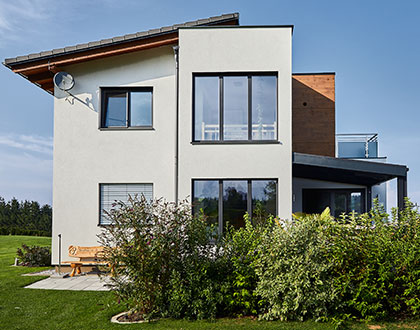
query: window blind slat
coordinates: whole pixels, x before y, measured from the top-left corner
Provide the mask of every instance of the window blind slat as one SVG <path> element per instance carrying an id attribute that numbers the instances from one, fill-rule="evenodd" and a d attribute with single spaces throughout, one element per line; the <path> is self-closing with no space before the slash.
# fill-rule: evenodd
<path id="1" fill-rule="evenodd" d="M 121 201 L 127 204 L 129 196 L 133 198 L 137 197 L 140 198 L 142 194 L 148 200 L 153 199 L 153 184 L 100 184 L 100 194 L 101 198 L 100 203 L 100 225 L 107 225 L 111 224 L 111 220 L 107 217 L 106 213 L 113 209 L 113 204 L 117 201 Z"/>

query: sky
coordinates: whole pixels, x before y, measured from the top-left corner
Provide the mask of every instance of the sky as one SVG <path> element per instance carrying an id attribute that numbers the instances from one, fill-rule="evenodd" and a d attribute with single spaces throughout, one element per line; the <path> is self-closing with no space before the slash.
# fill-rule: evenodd
<path id="1" fill-rule="evenodd" d="M 388 157 L 388 163 L 403 164 L 409 166 L 408 183 L 408 193 L 413 202 L 420 202 L 420 135 L 419 131 L 420 115 L 420 85 L 419 81 L 420 27 L 418 20 L 420 9 L 420 1 L 366 1 L 327 1 L 279 0 L 275 1 L 235 0 L 190 1 L 96 0 L 0 0 L 0 58 L 2 62 L 6 58 L 83 43 L 226 13 L 240 12 L 240 25 L 294 25 L 292 65 L 293 72 L 336 72 L 336 133 L 379 133 L 379 155 Z M 14 197 L 20 200 L 36 200 L 43 204 L 52 202 L 53 96 L 2 66 L 0 66 L 0 195 L 7 200 Z M 389 207 L 396 204 L 396 183 L 392 182 L 388 187 Z"/>

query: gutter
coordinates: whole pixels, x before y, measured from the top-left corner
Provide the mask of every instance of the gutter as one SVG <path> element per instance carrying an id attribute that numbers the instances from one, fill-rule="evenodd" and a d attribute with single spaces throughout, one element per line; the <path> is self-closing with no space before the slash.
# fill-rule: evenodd
<path id="1" fill-rule="evenodd" d="M 175 140 L 175 195 L 174 193 L 175 198 L 175 202 L 178 207 L 178 203 L 179 195 L 178 197 L 179 181 L 179 45 L 173 47 L 175 60 L 176 78 L 176 117 Z"/>

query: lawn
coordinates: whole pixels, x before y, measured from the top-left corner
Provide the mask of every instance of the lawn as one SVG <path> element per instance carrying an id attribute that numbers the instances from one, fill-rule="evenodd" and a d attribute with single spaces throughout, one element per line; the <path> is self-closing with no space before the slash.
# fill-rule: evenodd
<path id="1" fill-rule="evenodd" d="M 149 329 L 254 329 L 333 329 L 332 325 L 309 322 L 260 322 L 249 319 L 222 319 L 215 321 L 203 321 L 163 320 L 147 324 L 137 325 L 123 325 L 111 324 L 109 320 L 114 315 L 124 310 L 124 306 L 118 305 L 111 292 L 87 292 L 23 289 L 27 285 L 44 277 L 25 277 L 20 274 L 46 269 L 41 268 L 13 267 L 16 250 L 21 244 L 49 246 L 51 238 L 42 237 L 14 236 L 0 236 L 0 329 L 126 329 L 132 329 L 136 328 Z M 393 323 L 391 324 L 380 324 L 382 329 L 416 328 L 416 323 Z M 356 329 L 369 329 L 369 325 L 354 323 L 349 328 Z M 371 326 L 370 328 L 379 329 Z"/>

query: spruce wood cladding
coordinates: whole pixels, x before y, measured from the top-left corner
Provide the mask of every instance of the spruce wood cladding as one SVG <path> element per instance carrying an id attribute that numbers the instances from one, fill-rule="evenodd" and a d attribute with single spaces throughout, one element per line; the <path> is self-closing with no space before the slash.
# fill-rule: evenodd
<path id="1" fill-rule="evenodd" d="M 335 157 L 335 73 L 329 74 L 293 74 L 292 79 L 292 149 L 295 152 Z"/>

